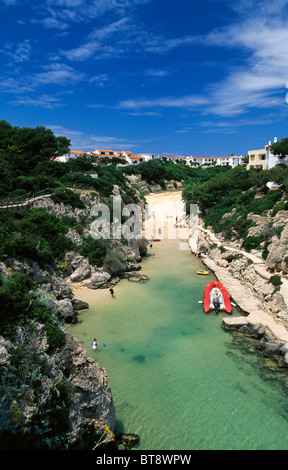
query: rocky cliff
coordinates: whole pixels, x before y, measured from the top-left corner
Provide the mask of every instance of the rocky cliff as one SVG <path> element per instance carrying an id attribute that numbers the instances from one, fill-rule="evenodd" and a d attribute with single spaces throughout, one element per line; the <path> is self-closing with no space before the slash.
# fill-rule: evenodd
<path id="1" fill-rule="evenodd" d="M 106 242 L 106 254 L 113 250 L 121 252 L 120 272 L 108 272 L 100 266 L 79 253 L 78 249 L 90 235 L 91 207 L 99 201 L 97 194 L 87 191 L 79 192 L 83 207 L 73 207 L 68 204 L 56 203 L 49 197 L 35 201 L 32 208 L 42 209 L 57 216 L 57 218 L 73 222 L 66 236 L 73 241 L 74 250 L 66 253 L 65 257 L 57 267 L 40 265 L 35 259 L 9 257 L 0 262 L 1 283 L 20 273 L 31 279 L 38 285 L 31 298 L 37 298 L 43 316 L 50 314 L 56 330 L 63 336 L 60 347 L 53 347 L 48 341 L 46 327 L 37 321 L 30 320 L 27 324 L 15 325 L 15 339 L 0 337 L 0 381 L 2 417 L 0 421 L 1 449 L 91 449 L 100 441 L 108 443 L 114 439 L 115 413 L 113 399 L 106 371 L 90 358 L 77 339 L 70 336 L 65 329 L 65 323 L 76 322 L 79 310 L 89 308 L 88 304 L 74 298 L 73 282 L 83 283 L 88 287 L 95 289 L 108 287 L 111 282 L 117 282 L 119 275 L 132 275 L 141 270 L 140 261 L 147 251 L 147 241 L 133 239 L 123 243 L 119 240 Z M 21 312 L 21 317 L 25 318 L 25 312 Z M 116 186 L 115 193 L 120 194 Z"/>
<path id="2" fill-rule="evenodd" d="M 36 323 L 25 329 L 17 326 L 15 342 L 7 341 L 0 337 L 0 356 L 2 400 L 2 422 L 5 418 L 6 433 L 2 434 L 1 449 L 17 448 L 21 449 L 68 449 L 72 448 L 85 449 L 91 449 L 98 435 L 104 431 L 107 426 L 113 431 L 115 423 L 115 413 L 112 395 L 108 378 L 105 370 L 88 357 L 86 352 L 76 338 L 66 334 L 63 346 L 55 351 L 51 351 L 47 342 L 44 326 Z"/>

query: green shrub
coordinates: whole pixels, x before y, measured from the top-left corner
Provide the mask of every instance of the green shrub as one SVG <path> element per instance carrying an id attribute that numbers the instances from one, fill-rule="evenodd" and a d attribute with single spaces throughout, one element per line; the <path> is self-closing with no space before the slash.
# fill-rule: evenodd
<path id="1" fill-rule="evenodd" d="M 103 266 L 103 270 L 111 274 L 115 274 L 115 273 L 123 271 L 124 267 L 124 264 L 125 256 L 122 250 L 120 249 L 115 249 L 117 250 L 110 251 L 106 256 L 104 260 Z"/>
<path id="2" fill-rule="evenodd" d="M 242 247 L 248 252 L 250 252 L 251 249 L 258 249 L 260 246 L 261 241 L 262 243 L 262 237 L 260 236 L 249 236 L 243 240 Z"/>
<path id="3" fill-rule="evenodd" d="M 78 250 L 81 255 L 88 258 L 89 262 L 93 265 L 102 265 L 103 262 L 105 257 L 106 253 L 105 241 L 101 239 L 99 240 L 94 239 L 92 236 L 88 236 L 84 241 L 80 248 Z"/>
<path id="4" fill-rule="evenodd" d="M 61 328 L 53 323 L 47 322 L 46 326 L 45 327 L 47 342 L 52 349 L 56 349 L 62 347 L 65 342 L 65 335 Z"/>
<path id="5" fill-rule="evenodd" d="M 51 197 L 52 201 L 59 204 L 61 203 L 70 205 L 74 208 L 85 208 L 85 205 L 82 200 L 81 202 L 80 195 L 76 193 L 71 190 L 63 188 L 56 188 L 53 193 Z"/>
<path id="6" fill-rule="evenodd" d="M 0 294 L 0 303 L 1 307 L 0 312 L 0 335 L 1 335 L 9 339 L 14 339 L 15 332 L 14 328 L 22 318 L 25 318 L 30 307 L 30 291 L 35 290 L 37 285 L 25 274 L 21 273 L 17 273 L 15 274 L 8 275 L 1 279 Z"/>
<path id="7" fill-rule="evenodd" d="M 276 287 L 280 287 L 282 285 L 282 281 L 280 276 L 278 275 L 274 275 L 270 277 L 269 282 L 270 283 L 274 286 Z"/>

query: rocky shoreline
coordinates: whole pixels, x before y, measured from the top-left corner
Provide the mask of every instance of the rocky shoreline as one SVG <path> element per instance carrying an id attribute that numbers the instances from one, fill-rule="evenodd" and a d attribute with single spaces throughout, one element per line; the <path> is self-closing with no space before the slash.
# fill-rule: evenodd
<path id="1" fill-rule="evenodd" d="M 198 225 L 197 235 L 190 236 L 189 245 L 192 252 L 214 273 L 216 277 L 226 288 L 232 300 L 236 305 L 240 315 L 224 317 L 222 323 L 223 329 L 239 331 L 259 341 L 257 349 L 262 351 L 265 356 L 271 356 L 276 362 L 279 367 L 288 368 L 288 307 L 285 294 L 287 287 L 287 279 L 283 278 L 284 285 L 280 291 L 275 291 L 269 280 L 272 274 L 258 253 L 246 253 L 236 244 L 229 244 L 223 239 L 219 238 L 210 230 Z"/>

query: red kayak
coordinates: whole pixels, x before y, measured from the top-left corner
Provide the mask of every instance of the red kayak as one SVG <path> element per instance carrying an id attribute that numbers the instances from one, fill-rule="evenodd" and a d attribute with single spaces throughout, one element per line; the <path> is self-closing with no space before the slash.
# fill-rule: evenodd
<path id="1" fill-rule="evenodd" d="M 208 312 L 214 310 L 216 314 L 219 310 L 223 310 L 228 313 L 232 313 L 232 307 L 230 302 L 229 295 L 226 289 L 220 282 L 216 281 L 211 281 L 206 287 L 204 293 L 204 312 Z"/>
<path id="2" fill-rule="evenodd" d="M 149 241 L 154 242 L 158 242 L 162 240 L 160 239 L 150 239 Z"/>

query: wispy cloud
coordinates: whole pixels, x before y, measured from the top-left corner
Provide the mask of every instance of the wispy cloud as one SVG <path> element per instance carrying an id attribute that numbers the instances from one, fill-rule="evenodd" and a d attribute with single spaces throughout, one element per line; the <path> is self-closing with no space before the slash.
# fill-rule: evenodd
<path id="1" fill-rule="evenodd" d="M 39 4 L 26 0 L 32 14 L 24 20 L 37 25 L 41 24 L 45 30 L 73 35 L 73 47 L 64 41 L 55 47 L 55 41 L 45 59 L 39 61 L 40 39 L 39 46 L 29 38 L 22 38 L 18 43 L 9 41 L 3 45 L 2 51 L 8 59 L 2 68 L 0 80 L 0 91 L 16 95 L 11 104 L 50 107 L 60 106 L 63 101 L 59 91 L 65 88 L 72 92 L 81 84 L 100 87 L 110 84 L 111 69 L 95 69 L 92 75 L 85 66 L 104 57 L 111 66 L 112 60 L 129 57 L 156 59 L 159 55 L 169 57 L 170 52 L 190 50 L 191 46 L 206 49 L 213 48 L 223 52 L 222 71 L 217 73 L 217 82 L 209 82 L 207 70 L 203 81 L 195 93 L 186 89 L 182 93 L 176 86 L 165 95 L 158 87 L 145 96 L 145 87 L 141 88 L 141 94 L 120 100 L 112 109 L 135 116 L 160 116 L 170 109 L 176 112 L 196 112 L 206 117 L 206 122 L 211 122 L 211 116 L 226 118 L 238 118 L 251 110 L 282 109 L 287 91 L 285 87 L 288 77 L 288 0 L 237 0 L 213 0 L 230 6 L 233 11 L 231 19 L 225 26 L 207 31 L 203 28 L 203 34 L 175 34 L 141 23 L 141 15 L 133 16 L 138 5 L 153 4 L 153 0 L 45 0 Z M 143 84 L 145 79 L 159 83 L 177 70 L 175 66 L 164 62 L 151 62 L 150 68 L 146 63 L 139 72 Z M 17 0 L 0 0 L 2 7 L 15 8 Z M 100 136 L 98 145 L 112 145 L 113 141 Z M 131 67 L 131 71 L 116 72 L 123 75 L 139 73 Z M 92 96 L 90 102 L 100 102 L 99 96 Z M 225 52 L 232 60 L 225 65 Z M 217 130 L 232 128 L 228 126 L 217 126 Z M 30 68 L 23 68 L 30 63 Z M 9 71 L 5 74 L 7 64 Z M 15 68 L 11 74 L 12 64 Z"/>
<path id="2" fill-rule="evenodd" d="M 42 71 L 31 73 L 22 74 L 21 78 L 17 79 L 12 77 L 0 79 L 0 88 L 2 85 L 2 89 L 6 88 L 7 91 L 12 92 L 18 92 L 31 90 L 40 85 L 51 85 L 55 84 L 63 86 L 71 85 L 79 82 L 87 78 L 87 75 L 78 71 L 71 67 L 63 63 L 54 63 L 42 66 Z"/>
<path id="3" fill-rule="evenodd" d="M 137 98 L 120 102 L 118 107 L 129 109 L 150 109 L 155 110 L 160 107 L 201 109 L 202 113 L 231 117 L 244 113 L 252 109 L 277 108 L 284 106 L 285 96 L 285 86 L 288 79 L 288 31 L 287 27 L 288 13 L 288 0 L 281 0 L 276 4 L 266 0 L 259 2 L 255 0 L 241 0 L 236 3 L 228 0 L 229 5 L 238 13 L 238 19 L 221 29 L 216 29 L 203 35 L 174 38 L 162 43 L 160 37 L 153 37 L 146 41 L 146 49 L 154 53 L 163 53 L 173 48 L 177 48 L 197 43 L 199 47 L 217 47 L 223 50 L 235 51 L 235 65 L 224 69 L 223 78 L 214 83 L 206 84 L 201 94 L 185 96 L 157 98 L 153 99 Z M 237 58 L 237 54 L 242 58 L 242 62 Z"/>
<path id="4" fill-rule="evenodd" d="M 24 40 L 20 42 L 15 44 L 11 43 L 6 44 L 3 46 L 2 53 L 4 53 L 13 64 L 16 63 L 20 63 L 28 61 L 31 59 L 32 50 L 31 41 L 28 39 L 24 39 Z"/>
<path id="5" fill-rule="evenodd" d="M 128 50 L 121 45 L 118 47 L 124 32 L 125 41 L 130 30 L 129 24 L 130 22 L 129 18 L 123 18 L 118 21 L 109 24 L 95 30 L 88 35 L 86 40 L 82 44 L 75 48 L 67 50 L 60 50 L 59 54 L 67 59 L 71 61 L 85 61 L 93 56 L 96 59 L 106 57 L 113 57 L 116 55 L 121 53 L 121 49 L 126 51 Z M 113 43 L 109 43 L 109 39 L 113 36 Z"/>
<path id="6" fill-rule="evenodd" d="M 60 99 L 54 96 L 44 95 L 39 96 L 34 98 L 26 96 L 19 97 L 15 99 L 10 101 L 10 105 L 18 106 L 22 105 L 30 107 L 35 107 L 49 109 L 53 109 L 58 108 L 64 106 L 60 101 Z"/>
<path id="7" fill-rule="evenodd" d="M 46 0 L 41 5 L 41 7 L 37 6 L 34 21 L 41 23 L 47 28 L 64 29 L 69 27 L 74 23 L 83 23 L 87 24 L 100 17 L 109 14 L 114 16 L 114 18 L 122 18 L 128 13 L 136 7 L 142 4 L 148 3 L 152 0 L 67 0 Z"/>
<path id="8" fill-rule="evenodd" d="M 44 66 L 44 71 L 34 74 L 30 77 L 35 85 L 48 84 L 55 84 L 63 86 L 72 85 L 81 81 L 84 79 L 85 75 L 66 65 L 62 63 L 55 63 Z"/>
<path id="9" fill-rule="evenodd" d="M 200 106 L 207 105 L 208 99 L 204 97 L 191 95 L 193 96 L 173 97 L 167 97 L 151 99 L 145 99 L 145 98 L 125 100 L 118 103 L 118 107 L 121 108 L 133 110 L 148 108 L 195 108 Z"/>

